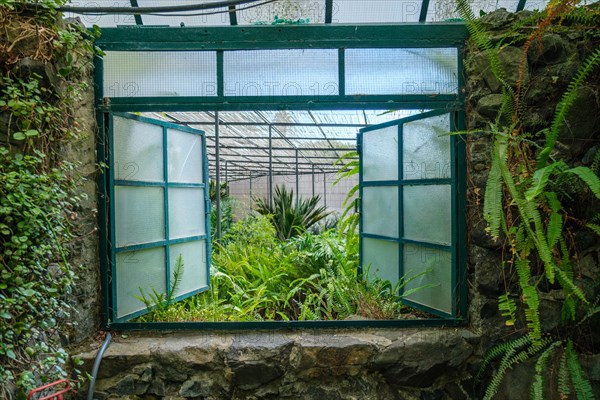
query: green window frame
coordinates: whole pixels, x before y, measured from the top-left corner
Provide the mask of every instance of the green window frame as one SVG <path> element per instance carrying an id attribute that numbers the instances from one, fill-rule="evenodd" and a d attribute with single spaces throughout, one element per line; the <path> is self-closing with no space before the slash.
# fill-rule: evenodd
<path id="1" fill-rule="evenodd" d="M 402 280 L 399 290 L 404 302 L 416 308 L 444 318 L 456 318 L 466 315 L 466 300 L 461 280 L 461 266 L 464 262 L 464 231 L 465 187 L 464 138 L 449 133 L 461 130 L 461 116 L 459 111 L 437 110 L 361 129 L 357 140 L 360 157 L 359 191 L 360 207 L 360 260 L 361 272 L 384 279 L 388 279 L 394 284 Z M 424 136 L 428 138 L 427 142 L 419 142 Z"/>
<path id="2" fill-rule="evenodd" d="M 185 111 L 285 110 L 392 109 L 452 111 L 459 129 L 464 129 L 464 85 L 462 60 L 468 31 L 462 23 L 427 24 L 310 26 L 295 25 L 283 26 L 206 27 L 198 28 L 138 27 L 106 28 L 95 44 L 104 51 L 137 52 L 215 52 L 215 77 L 216 91 L 210 95 L 166 96 L 130 96 L 123 92 L 121 96 L 109 97 L 104 94 L 104 65 L 101 57 L 95 58 L 95 74 L 97 114 L 99 123 L 108 127 L 107 116 L 113 113 Z M 466 315 L 466 279 L 464 205 L 465 184 L 464 171 L 464 148 L 459 145 L 454 155 L 459 162 L 455 187 L 458 194 L 456 206 L 455 293 L 457 299 L 455 309 L 438 319 L 379 321 L 304 321 L 232 322 L 136 323 L 112 319 L 111 308 L 112 294 L 110 232 L 114 217 L 106 207 L 99 207 L 99 218 L 101 230 L 101 289 L 103 297 L 104 325 L 113 329 L 236 329 L 298 327 L 320 327 L 450 326 L 464 324 Z M 225 71 L 225 52 L 259 50 L 287 50 L 291 49 L 332 49 L 337 51 L 337 91 L 331 94 L 269 95 L 245 95 L 226 92 Z M 355 49 L 433 49 L 456 49 L 456 90 L 451 93 L 430 93 L 426 90 L 419 93 L 347 93 L 347 54 Z M 112 181 L 102 174 L 99 178 L 100 200 L 108 203 Z M 109 160 L 107 138 L 101 137 L 98 142 L 99 162 Z"/>
<path id="3" fill-rule="evenodd" d="M 107 171 L 110 221 L 109 233 L 110 273 L 110 295 L 108 307 L 108 318 L 113 322 L 123 322 L 147 313 L 147 307 L 138 297 L 144 296 L 148 298 L 156 292 L 178 301 L 208 289 L 210 282 L 210 203 L 208 191 L 208 163 L 206 155 L 206 141 L 203 131 L 129 114 L 119 113 L 107 113 L 108 167 Z M 175 293 L 171 293 L 177 260 L 179 253 L 190 257 L 183 257 L 183 269 L 179 270 L 181 282 Z M 147 223 L 137 230 L 134 220 L 147 217 Z M 196 201 L 186 201 L 183 208 L 181 199 L 191 199 Z"/>

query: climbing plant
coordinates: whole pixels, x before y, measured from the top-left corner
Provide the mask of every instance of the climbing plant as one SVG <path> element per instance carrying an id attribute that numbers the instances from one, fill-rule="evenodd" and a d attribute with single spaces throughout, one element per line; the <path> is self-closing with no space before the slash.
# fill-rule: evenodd
<path id="1" fill-rule="evenodd" d="M 489 235 L 502 244 L 504 270 L 515 271 L 518 284 L 518 293 L 512 293 L 510 288 L 499 297 L 499 308 L 508 326 L 522 327 L 520 320 L 524 320 L 527 334 L 492 348 L 485 357 L 482 369 L 495 359 L 500 359 L 499 364 L 487 388 L 484 399 L 494 397 L 507 369 L 534 356 L 538 357 L 531 393 L 533 399 L 543 399 L 545 368 L 551 357 L 558 361 L 560 398 L 567 398 L 572 389 L 578 399 L 593 398 L 590 386 L 579 364 L 576 347 L 571 339 L 553 338 L 549 332 L 543 332 L 540 320 L 540 301 L 539 290 L 542 285 L 560 287 L 563 293 L 562 317 L 564 322 L 576 320 L 578 307 L 586 308 L 590 302 L 583 290 L 576 284 L 573 265 L 574 251 L 572 230 L 575 220 L 578 230 L 585 226 L 599 234 L 592 220 L 586 221 L 585 215 L 564 204 L 569 197 L 562 182 L 569 182 L 569 186 L 580 195 L 600 199 L 600 179 L 593 169 L 582 165 L 570 166 L 554 152 L 560 133 L 565 127 L 569 110 L 573 107 L 578 91 L 600 66 L 600 47 L 590 50 L 557 104 L 552 120 L 538 132 L 529 132 L 524 121 L 528 111 L 524 87 L 529 55 L 540 42 L 544 34 L 555 31 L 564 24 L 576 25 L 578 29 L 588 29 L 597 25 L 599 13 L 597 9 L 578 8 L 578 0 L 551 1 L 543 11 L 533 13 L 514 26 L 502 38 L 493 40 L 479 19 L 475 18 L 468 1 L 458 0 L 458 9 L 470 32 L 475 51 L 482 53 L 489 63 L 490 69 L 501 88 L 502 100 L 496 119 L 484 130 L 491 139 L 491 164 L 485 191 L 483 212 Z M 513 43 L 520 43 L 522 54 L 515 83 L 510 83 L 499 57 L 504 48 Z"/>
<path id="2" fill-rule="evenodd" d="M 67 376 L 66 365 L 69 357 L 62 346 L 72 313 L 69 300 L 76 277 L 75 267 L 70 263 L 69 246 L 74 237 L 73 221 L 77 220 L 76 208 L 81 199 L 77 192 L 79 181 L 74 164 L 64 161 L 61 151 L 64 145 L 81 137 L 78 124 L 73 114 L 82 92 L 88 88 L 81 80 L 90 70 L 90 63 L 94 50 L 90 35 L 81 26 L 64 24 L 56 9 L 65 1 L 53 0 L 30 1 L 0 0 L 0 68 L 2 77 L 0 83 L 0 395 L 2 399 L 23 398 L 31 387 Z"/>

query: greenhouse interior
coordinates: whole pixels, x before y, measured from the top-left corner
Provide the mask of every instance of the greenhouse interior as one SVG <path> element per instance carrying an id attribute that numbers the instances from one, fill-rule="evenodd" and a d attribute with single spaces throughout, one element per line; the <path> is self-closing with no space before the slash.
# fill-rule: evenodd
<path id="1" fill-rule="evenodd" d="M 115 400 L 256 399 L 595 399 L 600 393 L 600 134 L 600 2 L 589 0 L 6 0 L 0 4 L 0 245 L 0 399 L 78 398 Z"/>

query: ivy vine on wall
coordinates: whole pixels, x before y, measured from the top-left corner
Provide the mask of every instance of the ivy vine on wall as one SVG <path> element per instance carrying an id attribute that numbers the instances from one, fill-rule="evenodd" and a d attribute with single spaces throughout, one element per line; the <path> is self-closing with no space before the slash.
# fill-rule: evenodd
<path id="1" fill-rule="evenodd" d="M 598 310 L 598 299 L 577 284 L 574 263 L 576 257 L 573 231 L 585 229 L 600 235 L 597 223 L 600 215 L 588 217 L 589 209 L 600 200 L 600 177 L 596 161 L 589 167 L 576 160 L 569 165 L 557 149 L 559 138 L 567 129 L 567 117 L 581 89 L 600 67 L 600 50 L 596 31 L 600 17 L 599 8 L 580 7 L 577 0 L 551 0 L 544 10 L 531 13 L 512 25 L 509 31 L 500 37 L 494 37 L 474 15 L 468 0 L 459 0 L 459 10 L 471 34 L 472 50 L 484 56 L 500 88 L 503 97 L 496 117 L 483 131 L 491 140 L 491 164 L 485 191 L 483 212 L 489 235 L 501 245 L 503 256 L 502 269 L 518 283 L 498 297 L 499 310 L 506 319 L 506 325 L 515 329 L 516 338 L 491 348 L 484 359 L 482 370 L 498 358 L 498 364 L 485 390 L 484 400 L 495 396 L 508 369 L 533 357 L 537 357 L 531 391 L 531 399 L 545 399 L 548 392 L 548 366 L 551 362 L 559 373 L 558 392 L 561 398 L 568 398 L 573 393 L 579 399 L 593 399 L 592 389 L 578 360 L 578 352 L 586 350 L 576 340 L 578 326 Z M 525 122 L 529 111 L 526 96 L 526 82 L 531 54 L 543 46 L 543 35 L 565 32 L 570 28 L 587 34 L 591 46 L 582 56 L 582 62 L 556 105 L 552 119 L 540 125 L 541 130 L 531 131 Z M 562 329 L 558 332 L 544 331 L 541 323 L 540 308 L 540 290 L 543 286 L 562 291 Z M 509 77 L 501 60 L 503 49 L 515 45 L 520 47 L 521 55 L 517 73 Z M 588 207 L 572 206 L 572 196 L 588 201 Z M 594 157 L 600 162 L 600 150 Z"/>
<path id="2" fill-rule="evenodd" d="M 72 224 L 76 217 L 75 208 L 80 200 L 76 190 L 80 181 L 74 164 L 64 161 L 61 152 L 62 146 L 79 138 L 81 134 L 73 114 L 81 94 L 87 87 L 81 79 L 89 73 L 94 47 L 90 36 L 81 26 L 63 24 L 61 15 L 55 11 L 64 1 L 40 0 L 34 11 L 26 10 L 27 1 L 0 0 L 0 114 L 0 399 L 23 398 L 31 388 L 66 376 L 67 353 L 62 347 L 72 310 L 69 304 L 69 296 L 76 277 L 76 270 L 69 262 L 69 243 L 73 238 Z"/>

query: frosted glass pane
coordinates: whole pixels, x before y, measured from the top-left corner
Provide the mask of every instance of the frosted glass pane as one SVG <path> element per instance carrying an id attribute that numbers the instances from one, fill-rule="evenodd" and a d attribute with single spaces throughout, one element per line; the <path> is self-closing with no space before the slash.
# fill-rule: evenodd
<path id="1" fill-rule="evenodd" d="M 440 0 L 430 0 L 426 21 L 442 21 L 454 18 L 461 18 L 457 10 L 456 1 Z M 472 1 L 470 6 L 475 16 L 479 16 L 481 11 L 489 13 L 501 8 L 506 8 L 507 11 L 515 13 L 519 0 L 496 0 L 494 1 Z M 535 3 L 539 4 L 545 2 L 536 0 L 527 0 L 527 5 L 530 3 Z"/>
<path id="2" fill-rule="evenodd" d="M 405 186 L 403 190 L 404 232 L 404 237 L 407 239 L 451 245 L 451 189 L 450 185 L 421 185 L 419 186 Z"/>
<path id="3" fill-rule="evenodd" d="M 168 129 L 168 174 L 170 182 L 195 183 L 203 183 L 203 169 L 202 140 L 199 135 L 182 132 L 172 129 Z"/>
<path id="4" fill-rule="evenodd" d="M 137 24 L 133 15 L 119 14 L 112 14 L 100 15 L 86 14 L 86 15 L 67 12 L 63 15 L 67 18 L 80 18 L 83 24 L 87 27 L 92 27 L 93 25 L 97 25 L 101 27 L 114 27 L 126 25 L 133 25 Z M 131 7 L 131 3 L 130 0 L 95 0 L 91 1 L 87 0 L 72 0 L 68 2 L 68 6 L 85 7 Z"/>
<path id="5" fill-rule="evenodd" d="M 157 187 L 147 187 L 115 186 L 115 230 L 117 247 L 124 247 L 136 244 L 153 242 L 165 239 L 164 234 L 165 230 L 164 221 L 164 201 L 163 188 Z"/>
<path id="6" fill-rule="evenodd" d="M 450 137 L 448 133 L 450 130 L 450 114 L 445 114 L 416 121 L 408 122 L 403 125 L 403 179 L 407 180 L 416 179 L 431 179 L 450 178 L 451 173 Z"/>
<path id="7" fill-rule="evenodd" d="M 294 49 L 287 50 L 225 51 L 224 56 L 224 96 L 313 96 L 338 95 L 338 54 L 336 49 Z"/>
<path id="8" fill-rule="evenodd" d="M 205 15 L 192 15 L 200 13 L 198 11 L 184 12 L 178 12 L 174 15 L 165 14 L 159 15 L 142 15 L 142 21 L 144 25 L 166 25 L 180 27 L 182 22 L 186 27 L 197 26 L 217 26 L 230 25 L 229 15 L 226 8 L 217 8 L 209 11 L 220 13 Z M 187 5 L 198 4 L 197 0 L 178 0 L 175 2 L 172 0 L 137 0 L 138 6 L 143 7 L 171 6 L 176 5 Z"/>
<path id="9" fill-rule="evenodd" d="M 118 180 L 149 181 L 163 181 L 163 131 L 162 127 L 130 119 L 114 116 L 113 122 L 114 138 L 114 177 Z"/>
<path id="10" fill-rule="evenodd" d="M 364 132 L 362 139 L 362 165 L 363 181 L 371 181 L 394 180 L 398 180 L 398 126 L 391 126 L 381 129 Z"/>
<path id="11" fill-rule="evenodd" d="M 432 48 L 428 49 L 347 49 L 345 53 L 346 95 L 370 94 L 454 94 L 458 92 L 457 50 L 450 48 Z"/>
<path id="12" fill-rule="evenodd" d="M 166 287 L 165 252 L 163 247 L 130 252 L 118 253 L 116 257 L 116 277 L 117 317 L 122 317 L 138 311 L 147 309 L 141 301 L 136 298 L 141 296 L 140 287 L 147 298 L 153 289 L 160 293 L 166 293 Z"/>
<path id="13" fill-rule="evenodd" d="M 169 234 L 171 239 L 200 235 L 204 235 L 206 231 L 205 224 L 204 189 L 198 188 L 169 188 L 168 194 L 169 198 Z"/>
<path id="14" fill-rule="evenodd" d="M 208 285 L 207 265 L 206 254 L 206 241 L 195 241 L 170 246 L 170 268 L 172 276 L 175 270 L 177 259 L 181 253 L 184 265 L 180 283 L 176 287 L 175 297 L 178 297 L 199 289 Z"/>
<path id="15" fill-rule="evenodd" d="M 370 0 L 366 1 L 352 0 L 335 0 L 333 3 L 332 18 L 332 23 L 385 23 L 408 22 L 418 22 L 421 8 L 421 2 L 412 0 Z"/>
<path id="16" fill-rule="evenodd" d="M 187 51 L 183 52 L 133 52 L 107 51 L 104 57 L 104 96 L 111 97 L 154 97 L 177 96 L 216 96 L 217 81 L 216 66 L 216 52 Z"/>
<path id="17" fill-rule="evenodd" d="M 377 277 L 383 280 L 389 280 L 393 285 L 400 279 L 399 268 L 399 244 L 387 241 L 368 238 L 363 238 L 363 254 L 362 261 L 363 271 L 368 273 L 371 278 Z"/>
<path id="18" fill-rule="evenodd" d="M 295 0 L 293 1 L 277 1 L 256 6 L 253 4 L 251 8 L 239 10 L 245 6 L 238 6 L 237 17 L 238 25 L 271 24 L 276 16 L 281 19 L 294 20 L 303 19 L 308 21 L 308 23 L 325 23 L 325 0 Z"/>
<path id="19" fill-rule="evenodd" d="M 398 238 L 399 233 L 398 198 L 398 186 L 384 186 L 382 187 L 364 187 L 363 190 L 362 204 L 363 232 L 373 234 L 395 238 Z"/>
<path id="20" fill-rule="evenodd" d="M 406 284 L 405 291 L 431 284 L 436 285 L 432 287 L 421 289 L 406 297 L 409 300 L 450 314 L 452 310 L 452 261 L 450 251 L 437 250 L 424 247 L 407 244 L 404 247 L 404 276 L 408 279 L 422 273 L 425 273 Z"/>

